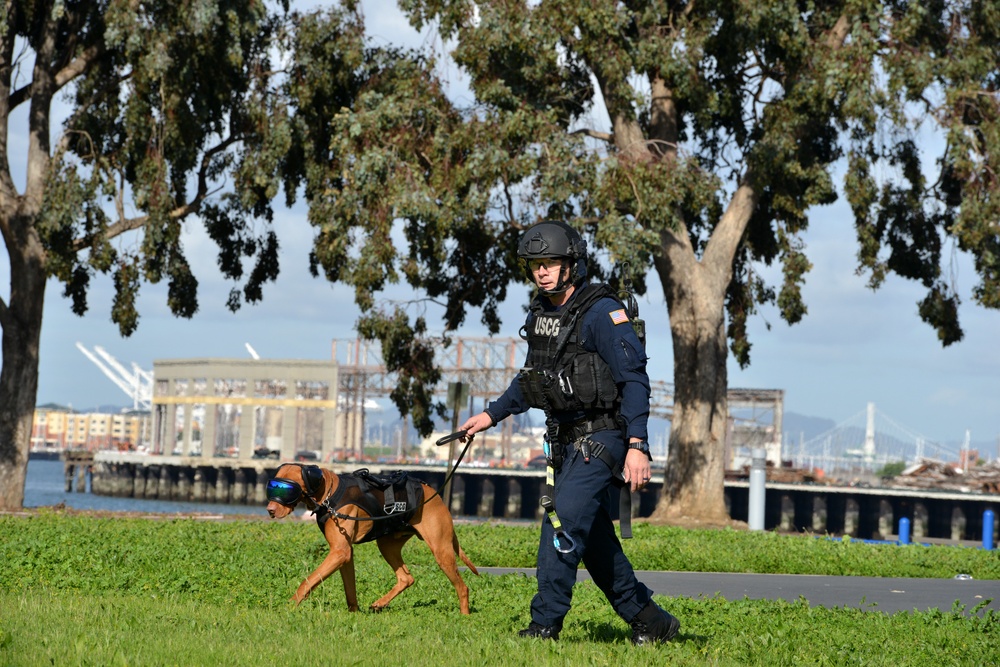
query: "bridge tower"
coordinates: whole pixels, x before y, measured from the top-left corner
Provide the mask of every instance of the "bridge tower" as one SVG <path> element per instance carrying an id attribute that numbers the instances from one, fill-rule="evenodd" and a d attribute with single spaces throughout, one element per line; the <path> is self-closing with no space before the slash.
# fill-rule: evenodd
<path id="1" fill-rule="evenodd" d="M 875 458 L 875 406 L 874 402 L 867 402 L 867 413 L 865 437 L 863 448 L 863 460 L 867 463 L 872 463 Z"/>

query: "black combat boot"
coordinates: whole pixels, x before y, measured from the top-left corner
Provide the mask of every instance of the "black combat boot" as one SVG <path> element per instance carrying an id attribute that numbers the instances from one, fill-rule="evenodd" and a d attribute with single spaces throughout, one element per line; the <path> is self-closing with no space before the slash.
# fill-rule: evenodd
<path id="1" fill-rule="evenodd" d="M 545 626 L 532 621 L 527 628 L 519 631 L 519 636 L 524 637 L 557 640 L 561 629 L 561 625 Z"/>
<path id="2" fill-rule="evenodd" d="M 642 645 L 650 643 L 665 643 L 675 637 L 679 630 L 680 624 L 679 620 L 661 608 L 651 600 L 647 604 L 630 623 L 633 630 L 631 639 L 634 645 Z"/>

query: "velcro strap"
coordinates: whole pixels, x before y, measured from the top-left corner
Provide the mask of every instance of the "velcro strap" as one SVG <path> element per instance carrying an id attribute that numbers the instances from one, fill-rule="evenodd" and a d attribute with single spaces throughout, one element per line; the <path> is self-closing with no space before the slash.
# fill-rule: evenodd
<path id="1" fill-rule="evenodd" d="M 384 501 L 383 510 L 387 515 L 392 514 L 397 511 L 393 486 L 388 486 L 384 492 Z M 402 504 L 402 511 L 405 511 L 405 500 Z"/>
<path id="2" fill-rule="evenodd" d="M 631 494 L 628 484 L 619 489 L 619 524 L 622 539 L 630 539 L 633 537 L 631 524 L 632 504 Z"/>

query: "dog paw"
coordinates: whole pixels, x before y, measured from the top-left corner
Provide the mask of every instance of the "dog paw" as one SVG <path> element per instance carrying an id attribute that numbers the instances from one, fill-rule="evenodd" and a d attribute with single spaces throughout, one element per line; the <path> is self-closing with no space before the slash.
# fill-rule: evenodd
<path id="1" fill-rule="evenodd" d="M 372 612 L 379 613 L 388 608 L 388 605 L 381 605 L 374 603 L 368 608 Z"/>

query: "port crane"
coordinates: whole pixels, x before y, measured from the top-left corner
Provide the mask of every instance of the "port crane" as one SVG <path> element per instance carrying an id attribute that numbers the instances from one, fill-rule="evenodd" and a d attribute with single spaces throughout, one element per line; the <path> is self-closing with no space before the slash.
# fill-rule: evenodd
<path id="1" fill-rule="evenodd" d="M 151 410 L 153 390 L 153 377 L 152 373 L 143 369 L 137 363 L 131 362 L 131 372 L 114 357 L 103 348 L 95 345 L 92 352 L 81 343 L 77 342 L 76 347 L 131 399 L 133 409 L 147 411 Z"/>

